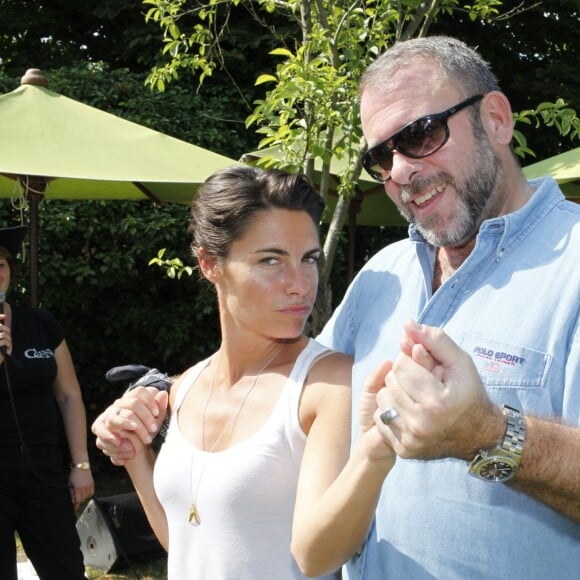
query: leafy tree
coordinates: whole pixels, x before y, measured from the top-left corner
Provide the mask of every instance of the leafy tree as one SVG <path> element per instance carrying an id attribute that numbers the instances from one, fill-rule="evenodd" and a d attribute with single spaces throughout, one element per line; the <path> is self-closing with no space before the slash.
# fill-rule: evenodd
<path id="1" fill-rule="evenodd" d="M 0 40 L 0 52 L 2 66 L 6 72 L 21 74 L 28 68 L 56 68 L 67 66 L 73 61 L 106 62 L 114 68 L 130 67 L 135 71 L 145 72 L 154 61 L 159 39 L 153 29 L 145 27 L 141 11 L 135 9 L 136 3 L 132 0 L 51 0 L 40 2 L 36 0 L 0 0 L 0 11 L 2 18 Z"/>
<path id="2" fill-rule="evenodd" d="M 518 129 L 523 133 L 530 148 L 540 160 L 570 148 L 569 135 L 555 126 L 547 126 L 541 123 L 542 130 L 537 130 L 536 118 L 525 112 L 537 110 L 538 103 L 548 102 L 555 103 L 560 99 L 575 111 L 580 107 L 580 77 L 577 64 L 580 60 L 580 45 L 577 41 L 580 27 L 580 3 L 567 0 L 543 0 L 534 2 L 504 3 L 510 9 L 504 17 L 489 20 L 469 18 L 465 12 L 458 10 L 448 17 L 435 21 L 430 29 L 432 34 L 451 34 L 479 47 L 482 54 L 492 65 L 501 85 L 508 94 L 514 110 L 523 113 L 518 119 Z"/>
<path id="3" fill-rule="evenodd" d="M 323 159 L 321 194 L 328 195 L 330 160 L 334 156 L 347 161 L 345 170 L 340 174 L 339 197 L 324 244 L 325 261 L 321 273 L 321 295 L 315 320 L 315 331 L 324 324 L 330 312 L 331 301 L 328 283 L 341 230 L 362 169 L 361 158 L 365 148 L 360 129 L 357 98 L 358 81 L 363 71 L 375 57 L 393 42 L 416 36 L 426 36 L 434 24 L 450 17 L 480 22 L 488 28 L 508 18 L 515 18 L 525 12 L 522 4 L 514 8 L 503 9 L 503 2 L 496 0 L 477 0 L 469 4 L 461 4 L 456 0 L 402 0 L 396 3 L 386 0 L 319 0 L 315 3 L 308 0 L 210 0 L 206 3 L 190 2 L 186 0 L 143 0 L 144 5 L 151 6 L 145 18 L 158 24 L 163 31 L 166 62 L 151 73 L 147 82 L 161 91 L 184 70 L 196 72 L 201 84 L 224 64 L 222 41 L 229 33 L 232 14 L 241 7 L 253 12 L 257 21 L 270 22 L 267 15 L 274 14 L 291 22 L 299 33 L 297 37 L 275 32 L 280 45 L 271 52 L 279 61 L 274 71 L 259 75 L 255 83 L 269 87 L 267 94 L 256 102 L 254 111 L 247 119 L 248 126 L 256 126 L 262 137 L 260 147 L 276 145 L 287 164 L 301 169 L 313 179 L 314 159 Z M 574 112 L 562 102 L 553 104 L 545 103 L 520 115 L 519 120 L 553 124 L 562 132 L 578 137 L 579 125 Z M 524 134 L 517 132 L 516 149 L 521 153 L 529 152 Z M 562 44 L 558 48 L 564 52 L 570 48 Z M 275 163 L 271 158 L 264 163 Z"/>

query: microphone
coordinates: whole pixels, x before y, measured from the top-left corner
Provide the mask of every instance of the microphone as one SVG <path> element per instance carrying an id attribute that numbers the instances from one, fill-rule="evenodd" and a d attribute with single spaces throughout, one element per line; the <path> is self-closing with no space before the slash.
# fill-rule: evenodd
<path id="1" fill-rule="evenodd" d="M 5 299 L 6 297 L 4 292 L 0 290 L 0 314 L 4 314 L 5 308 Z M 0 353 L 5 357 L 7 353 L 6 346 L 1 344 L 0 349 Z M 4 323 L 4 321 L 1 322 Z"/>

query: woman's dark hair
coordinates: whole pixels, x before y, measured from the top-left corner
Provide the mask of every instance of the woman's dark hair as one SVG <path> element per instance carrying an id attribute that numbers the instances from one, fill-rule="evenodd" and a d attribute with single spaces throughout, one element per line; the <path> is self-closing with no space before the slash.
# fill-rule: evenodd
<path id="1" fill-rule="evenodd" d="M 16 261 L 12 254 L 9 250 L 2 246 L 0 246 L 0 257 L 5 259 L 8 264 L 10 271 L 11 279 L 10 286 L 13 286 L 16 276 L 17 270 L 16 265 Z"/>
<path id="2" fill-rule="evenodd" d="M 189 231 L 193 234 L 191 249 L 193 256 L 197 258 L 199 248 L 203 247 L 208 254 L 217 259 L 226 258 L 233 243 L 242 237 L 255 218 L 261 213 L 275 208 L 307 212 L 317 229 L 324 209 L 324 201 L 308 180 L 303 174 L 290 174 L 280 170 L 268 170 L 247 166 L 236 166 L 213 173 L 202 185 L 193 201 Z"/>

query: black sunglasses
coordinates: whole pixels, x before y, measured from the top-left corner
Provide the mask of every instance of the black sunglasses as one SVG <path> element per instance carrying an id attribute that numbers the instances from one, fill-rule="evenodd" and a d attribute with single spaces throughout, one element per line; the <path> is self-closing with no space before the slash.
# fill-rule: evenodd
<path id="1" fill-rule="evenodd" d="M 372 178 L 380 182 L 385 182 L 390 179 L 393 160 L 393 151 L 396 150 L 404 156 L 415 159 L 427 157 L 442 148 L 449 139 L 450 134 L 447 122 L 450 117 L 465 108 L 481 100 L 484 95 L 475 95 L 440 113 L 425 116 L 409 123 L 383 142 L 373 147 L 366 152 L 363 158 L 363 166 Z"/>

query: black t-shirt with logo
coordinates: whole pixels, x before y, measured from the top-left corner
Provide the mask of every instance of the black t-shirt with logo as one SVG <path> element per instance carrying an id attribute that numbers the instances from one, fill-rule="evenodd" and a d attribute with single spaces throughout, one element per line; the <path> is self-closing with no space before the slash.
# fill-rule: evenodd
<path id="1" fill-rule="evenodd" d="M 7 385 L 6 370 L 14 402 L 17 416 L 25 443 L 28 447 L 61 445 L 61 419 L 54 395 L 53 386 L 57 372 L 57 366 L 54 357 L 54 352 L 64 339 L 63 331 L 59 323 L 48 310 L 28 308 L 20 309 L 13 308 L 12 313 L 12 352 L 0 367 L 0 448 L 18 447 L 20 445 Z"/>

